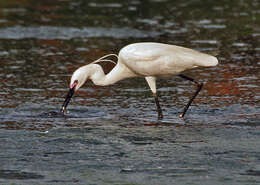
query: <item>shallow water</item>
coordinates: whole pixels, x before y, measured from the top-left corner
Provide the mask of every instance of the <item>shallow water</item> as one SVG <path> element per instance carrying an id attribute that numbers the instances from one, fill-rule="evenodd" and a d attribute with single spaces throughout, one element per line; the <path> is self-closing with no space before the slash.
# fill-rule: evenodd
<path id="1" fill-rule="evenodd" d="M 257 0 L 227 2 L 223 0 L 208 2 L 192 0 L 187 2 L 162 0 L 130 1 L 71 1 L 61 0 L 51 1 L 12 0 L 0 2 L 0 147 L 0 184 L 157 184 L 260 184 L 260 178 L 260 106 L 259 71 L 260 59 L 260 17 L 259 4 Z M 88 83 L 76 94 L 69 106 L 67 114 L 61 115 L 59 111 L 66 95 L 71 74 L 76 68 L 109 53 L 116 53 L 126 44 L 142 41 L 153 41 L 181 45 L 216 55 L 221 63 L 215 68 L 197 69 L 184 73 L 206 84 L 183 119 L 177 118 L 195 89 L 191 83 L 178 77 L 158 80 L 158 89 L 164 116 L 163 121 L 157 121 L 156 107 L 150 91 L 144 79 L 128 79 L 108 87 L 98 87 Z M 107 63 L 102 65 L 107 73 L 113 66 Z"/>

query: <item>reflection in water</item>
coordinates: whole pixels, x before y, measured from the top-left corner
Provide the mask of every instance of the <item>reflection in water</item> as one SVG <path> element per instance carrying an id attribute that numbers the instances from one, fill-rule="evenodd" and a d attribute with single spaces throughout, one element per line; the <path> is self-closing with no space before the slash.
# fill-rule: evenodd
<path id="1" fill-rule="evenodd" d="M 178 1 L 156 0 L 112 1 L 102 0 L 98 1 L 72 0 L 43 1 L 35 0 L 10 0 L 0 2 L 0 151 L 0 184 L 38 184 L 40 179 L 43 184 L 175 184 L 233 184 L 259 184 L 259 125 L 260 119 L 259 108 L 259 67 L 260 49 L 259 0 L 239 1 Z M 214 68 L 194 70 L 186 74 L 206 84 L 184 119 L 179 119 L 178 115 L 194 91 L 192 84 L 177 77 L 169 79 L 159 79 L 158 85 L 161 103 L 165 116 L 164 120 L 157 122 L 157 112 L 150 91 L 144 79 L 129 79 L 107 87 L 98 87 L 88 83 L 77 93 L 70 106 L 69 111 L 65 116 L 58 114 L 66 93 L 71 74 L 77 68 L 109 53 L 118 53 L 119 49 L 131 42 L 154 41 L 180 45 L 216 55 L 221 64 Z M 113 68 L 113 64 L 102 64 L 106 73 Z"/>

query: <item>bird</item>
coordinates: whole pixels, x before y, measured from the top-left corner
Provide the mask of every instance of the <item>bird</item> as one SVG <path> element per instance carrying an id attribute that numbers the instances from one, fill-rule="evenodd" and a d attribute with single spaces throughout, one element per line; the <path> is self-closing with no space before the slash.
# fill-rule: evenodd
<path id="1" fill-rule="evenodd" d="M 89 79 L 96 85 L 101 86 L 105 86 L 113 84 L 121 80 L 129 78 L 140 77 L 145 78 L 145 79 L 153 94 L 157 112 L 158 114 L 158 120 L 164 119 L 158 96 L 156 85 L 156 80 L 159 78 L 178 76 L 186 80 L 193 82 L 197 87 L 195 92 L 186 105 L 179 117 L 183 118 L 189 107 L 202 88 L 203 84 L 186 75 L 181 73 L 198 67 L 212 67 L 218 65 L 218 59 L 214 56 L 200 52 L 196 50 L 180 46 L 163 43 L 149 42 L 140 42 L 138 43 L 134 43 L 127 45 L 120 50 L 118 54 L 109 54 L 94 61 L 75 70 L 71 78 L 69 89 L 68 93 L 62 106 L 61 112 L 65 114 L 68 105 L 74 93 Z M 105 74 L 102 67 L 98 63 L 106 61 L 115 62 L 106 58 L 110 57 L 112 56 L 117 57 L 117 62 L 113 69 L 107 74 Z"/>

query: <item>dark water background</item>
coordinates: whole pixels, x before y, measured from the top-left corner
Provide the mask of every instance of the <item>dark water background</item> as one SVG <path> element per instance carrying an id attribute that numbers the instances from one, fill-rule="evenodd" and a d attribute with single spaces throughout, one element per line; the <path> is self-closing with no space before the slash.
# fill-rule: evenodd
<path id="1" fill-rule="evenodd" d="M 260 184 L 260 79 L 260 2 L 256 0 L 224 0 L 212 1 L 192 0 L 188 1 L 152 0 L 133 0 L 129 1 L 111 0 L 96 1 L 72 0 L 1 0 L 0 8 L 0 184 L 111 184 L 115 185 L 188 184 L 221 184 L 238 185 Z M 206 84 L 183 119 L 177 118 L 194 90 L 192 84 L 177 77 L 158 81 L 158 89 L 164 114 L 163 121 L 158 122 L 153 97 L 144 79 L 129 79 L 108 87 L 97 87 L 89 83 L 78 92 L 69 106 L 69 113 L 64 117 L 50 113 L 59 110 L 66 94 L 71 74 L 77 68 L 109 53 L 116 53 L 127 44 L 142 41 L 153 41 L 185 46 L 218 56 L 220 63 L 217 67 L 205 69 L 196 69 L 186 74 Z M 109 71 L 113 66 L 105 63 L 104 70 Z"/>

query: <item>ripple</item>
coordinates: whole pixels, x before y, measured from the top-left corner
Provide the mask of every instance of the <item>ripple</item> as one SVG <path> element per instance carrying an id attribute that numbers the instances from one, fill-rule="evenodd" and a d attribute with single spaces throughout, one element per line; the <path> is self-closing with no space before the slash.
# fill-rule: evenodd
<path id="1" fill-rule="evenodd" d="M 169 174 L 174 174 L 179 176 L 182 175 L 191 173 L 192 174 L 203 173 L 207 173 L 208 171 L 207 169 L 201 168 L 171 168 L 165 169 L 161 167 L 157 167 L 159 168 L 147 168 L 139 169 L 125 168 L 121 169 L 121 173 L 131 173 L 136 172 L 140 173 L 141 172 L 145 172 L 149 171 L 150 173 Z"/>
<path id="2" fill-rule="evenodd" d="M 232 46 L 237 47 L 247 47 L 249 45 L 245 43 L 240 43 L 236 42 L 238 43 L 233 43 Z"/>
<path id="3" fill-rule="evenodd" d="M 196 43 L 203 44 L 217 44 L 219 43 L 215 40 L 195 40 L 190 42 Z"/>
<path id="4" fill-rule="evenodd" d="M 44 177 L 44 176 L 36 174 L 37 173 L 26 172 L 15 170 L 0 170 L 0 178 L 5 179 L 24 179 L 22 180 L 29 179 L 43 179 Z"/>
<path id="5" fill-rule="evenodd" d="M 5 13 L 22 13 L 26 12 L 26 9 L 24 8 L 4 8 L 2 11 Z"/>
<path id="6" fill-rule="evenodd" d="M 0 23 L 4 23 L 8 22 L 8 21 L 4 19 L 0 19 Z"/>
<path id="7" fill-rule="evenodd" d="M 252 36 L 255 37 L 260 37 L 260 33 L 253 33 Z"/>
<path id="8" fill-rule="evenodd" d="M 256 176 L 260 176 L 260 170 L 247 170 L 246 173 L 242 174 L 243 175 Z"/>
<path id="9" fill-rule="evenodd" d="M 88 4 L 89 6 L 94 7 L 106 7 L 109 8 L 107 7 L 112 8 L 121 8 L 122 6 L 122 4 L 118 3 L 96 3 L 92 2 Z"/>
<path id="10" fill-rule="evenodd" d="M 207 25 L 203 25 L 200 27 L 207 29 L 225 29 L 226 27 L 226 25 L 214 24 L 211 24 Z"/>
<path id="11" fill-rule="evenodd" d="M 75 38 L 82 38 L 105 37 L 109 37 L 116 38 L 120 39 L 133 37 L 134 38 L 142 38 L 158 36 L 160 32 L 139 30 L 127 27 L 119 28 L 89 27 L 85 27 L 81 29 L 72 27 L 59 27 L 49 26 L 29 27 L 16 26 L 0 29 L 0 39 L 24 39 L 28 38 L 45 39 L 62 39 L 67 40 Z"/>
<path id="12" fill-rule="evenodd" d="M 6 51 L 0 51 L 0 56 L 3 56 L 8 55 L 10 54 Z"/>

